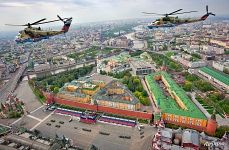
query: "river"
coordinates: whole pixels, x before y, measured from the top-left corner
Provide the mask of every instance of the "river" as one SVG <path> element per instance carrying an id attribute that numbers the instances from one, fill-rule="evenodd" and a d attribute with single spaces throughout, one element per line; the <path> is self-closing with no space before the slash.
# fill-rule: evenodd
<path id="1" fill-rule="evenodd" d="M 135 31 L 131 33 L 125 35 L 127 38 L 128 39 L 132 40 L 134 45 L 133 46 L 132 48 L 137 49 L 143 49 L 147 48 L 147 42 L 144 40 L 139 40 L 134 37 L 134 34 L 137 32 L 143 32 L 144 30 L 139 26 L 137 26 L 133 28 Z"/>

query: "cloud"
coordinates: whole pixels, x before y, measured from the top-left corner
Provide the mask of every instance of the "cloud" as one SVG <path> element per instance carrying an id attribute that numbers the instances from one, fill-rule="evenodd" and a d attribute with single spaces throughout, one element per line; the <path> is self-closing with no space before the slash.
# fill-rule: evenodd
<path id="1" fill-rule="evenodd" d="M 28 7 L 29 5 L 29 4 L 18 2 L 3 2 L 5 3 L 0 3 L 0 7 Z"/>
<path id="2" fill-rule="evenodd" d="M 197 17 L 201 16 L 206 13 L 205 9 L 205 5 L 208 4 L 210 11 L 217 14 L 217 16 L 224 15 L 229 15 L 228 8 L 229 4 L 229 0 L 208 0 L 207 3 L 205 1 L 195 0 L 183 1 L 185 0 L 173 0 L 171 3 L 171 0 L 0 0 L 0 14 L 1 22 L 0 26 L 1 30 L 12 30 L 12 27 L 7 27 L 1 24 L 6 23 L 19 24 L 38 20 L 42 18 L 46 18 L 49 20 L 56 19 L 56 15 L 58 14 L 63 17 L 73 17 L 73 24 L 77 23 L 110 20 L 132 18 L 141 18 L 146 17 L 140 12 L 144 11 L 148 12 L 163 13 L 168 13 L 176 10 L 181 8 L 185 11 L 195 10 L 199 11 L 198 13 L 186 14 L 187 17 Z M 59 22 L 52 24 L 59 24 Z"/>

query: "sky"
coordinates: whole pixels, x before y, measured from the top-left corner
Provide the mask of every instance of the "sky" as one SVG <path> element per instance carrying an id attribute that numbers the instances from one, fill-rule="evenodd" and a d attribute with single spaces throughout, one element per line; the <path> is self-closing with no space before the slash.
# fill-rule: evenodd
<path id="1" fill-rule="evenodd" d="M 0 32 L 4 31 L 13 30 L 24 29 L 21 27 L 11 27 L 3 25 L 7 23 L 14 24 L 24 24 L 29 22 L 33 22 L 46 17 L 48 21 L 49 20 L 56 19 L 56 15 L 58 14 L 63 17 L 73 17 L 73 24 L 110 20 L 125 19 L 150 17 L 140 13 L 143 11 L 161 13 L 168 13 L 181 8 L 185 11 L 189 11 L 194 10 L 198 11 L 197 13 L 187 14 L 186 13 L 185 17 L 193 17 L 200 16 L 205 14 L 205 7 L 208 3 L 209 7 L 209 11 L 213 12 L 218 16 L 229 16 L 229 0 L 0 0 Z M 51 25 L 61 25 L 61 22 L 56 22 Z"/>

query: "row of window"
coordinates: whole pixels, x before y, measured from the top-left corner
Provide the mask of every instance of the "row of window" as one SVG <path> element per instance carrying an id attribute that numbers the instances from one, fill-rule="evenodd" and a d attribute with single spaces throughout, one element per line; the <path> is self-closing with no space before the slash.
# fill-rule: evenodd
<path id="1" fill-rule="evenodd" d="M 134 109 L 134 105 L 129 105 L 131 104 L 127 105 L 129 104 L 123 104 L 112 102 L 105 103 L 104 101 L 98 101 L 99 106 L 100 105 L 112 107 L 118 108 L 125 109 L 133 110 Z"/>
<path id="2" fill-rule="evenodd" d="M 185 124 L 189 124 L 194 125 L 201 126 L 201 120 L 196 119 L 192 118 L 183 117 L 177 116 L 175 114 L 173 119 L 172 116 L 173 115 L 168 115 L 170 114 L 166 115 L 166 120 L 171 121 L 184 123 Z M 181 118 L 179 122 L 179 117 Z"/>

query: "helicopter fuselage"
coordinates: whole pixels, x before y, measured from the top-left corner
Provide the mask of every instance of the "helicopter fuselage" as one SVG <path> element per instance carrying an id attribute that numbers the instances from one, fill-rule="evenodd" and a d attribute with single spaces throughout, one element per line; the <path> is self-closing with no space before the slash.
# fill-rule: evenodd
<path id="1" fill-rule="evenodd" d="M 186 18 L 179 19 L 178 17 L 163 17 L 161 18 L 156 20 L 148 25 L 149 30 L 150 29 L 162 27 L 162 28 L 173 27 L 184 24 L 192 23 L 200 21 L 204 21 L 202 19 L 198 19 Z"/>
<path id="2" fill-rule="evenodd" d="M 72 17 L 68 18 L 62 18 L 58 15 L 57 14 L 58 20 L 54 20 L 43 22 L 47 19 L 45 18 L 32 23 L 28 23 L 23 25 L 5 24 L 11 26 L 28 26 L 23 30 L 19 31 L 18 35 L 16 37 L 15 41 L 18 43 L 35 42 L 40 41 L 44 39 L 48 39 L 49 37 L 65 33 L 67 33 L 71 24 L 72 20 Z M 53 22 L 57 22 L 55 21 L 61 21 L 65 24 L 64 25 L 61 30 L 57 31 L 47 30 L 43 30 L 39 27 L 31 27 L 35 25 L 50 23 Z"/>
<path id="3" fill-rule="evenodd" d="M 53 31 L 41 30 L 41 28 L 30 27 L 28 28 L 23 29 L 25 30 L 19 31 L 19 33 L 16 37 L 16 40 L 14 40 L 18 43 L 33 42 L 35 42 L 40 41 L 44 39 L 48 39 L 49 37 L 64 33 L 64 31 Z"/>

